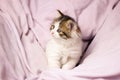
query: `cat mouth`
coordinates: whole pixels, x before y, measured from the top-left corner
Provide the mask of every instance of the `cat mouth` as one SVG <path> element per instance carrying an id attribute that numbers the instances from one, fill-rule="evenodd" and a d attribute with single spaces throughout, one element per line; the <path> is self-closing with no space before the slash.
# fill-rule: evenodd
<path id="1" fill-rule="evenodd" d="M 54 34 L 51 34 L 52 37 L 55 37 Z"/>

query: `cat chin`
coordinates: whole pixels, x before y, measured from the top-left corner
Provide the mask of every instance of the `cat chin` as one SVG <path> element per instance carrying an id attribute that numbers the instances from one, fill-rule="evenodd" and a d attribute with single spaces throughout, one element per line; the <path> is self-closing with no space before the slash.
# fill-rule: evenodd
<path id="1" fill-rule="evenodd" d="M 52 36 L 52 39 L 62 39 L 60 37 Z"/>
<path id="2" fill-rule="evenodd" d="M 50 36 L 54 39 L 61 39 L 61 37 L 57 35 L 52 35 Z"/>

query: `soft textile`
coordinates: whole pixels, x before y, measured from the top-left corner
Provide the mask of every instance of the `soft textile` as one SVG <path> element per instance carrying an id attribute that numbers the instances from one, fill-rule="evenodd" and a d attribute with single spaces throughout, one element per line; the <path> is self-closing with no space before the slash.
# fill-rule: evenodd
<path id="1" fill-rule="evenodd" d="M 119 37 L 120 31 L 120 4 L 119 0 L 0 0 L 0 80 L 120 80 L 120 63 L 119 65 L 120 57 L 120 35 Z M 81 62 L 77 67 L 71 70 L 63 70 L 59 69 L 47 70 L 47 61 L 45 55 L 45 47 L 47 42 L 50 38 L 49 29 L 51 23 L 54 18 L 57 17 L 57 9 L 61 10 L 64 13 L 71 16 L 72 17 L 77 21 L 79 26 L 81 29 L 83 39 L 88 40 L 88 41 L 92 39 L 92 41 L 85 52 Z"/>

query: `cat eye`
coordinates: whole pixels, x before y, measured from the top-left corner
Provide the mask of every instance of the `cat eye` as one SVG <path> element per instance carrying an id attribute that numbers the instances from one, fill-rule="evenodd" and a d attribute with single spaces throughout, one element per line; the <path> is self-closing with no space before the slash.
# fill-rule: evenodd
<path id="1" fill-rule="evenodd" d="M 62 32 L 59 28 L 57 31 L 58 32 L 60 32 L 58 33 Z"/>
<path id="2" fill-rule="evenodd" d="M 53 25 L 51 25 L 50 30 L 54 29 L 56 27 Z"/>

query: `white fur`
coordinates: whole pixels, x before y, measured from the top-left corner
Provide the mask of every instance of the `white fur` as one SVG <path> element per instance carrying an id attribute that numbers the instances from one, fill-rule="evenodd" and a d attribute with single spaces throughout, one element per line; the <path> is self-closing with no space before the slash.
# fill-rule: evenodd
<path id="1" fill-rule="evenodd" d="M 72 38 L 66 40 L 61 38 L 57 32 L 58 26 L 59 26 L 59 22 L 58 22 L 56 23 L 55 24 L 55 28 L 50 32 L 54 32 L 52 39 L 48 42 L 46 49 L 46 53 L 48 61 L 48 67 L 51 68 L 57 68 L 66 69 L 70 69 L 74 68 L 76 64 L 77 64 L 79 60 L 81 55 L 82 55 L 82 42 L 80 34 L 79 34 L 75 31 L 72 32 Z"/>

